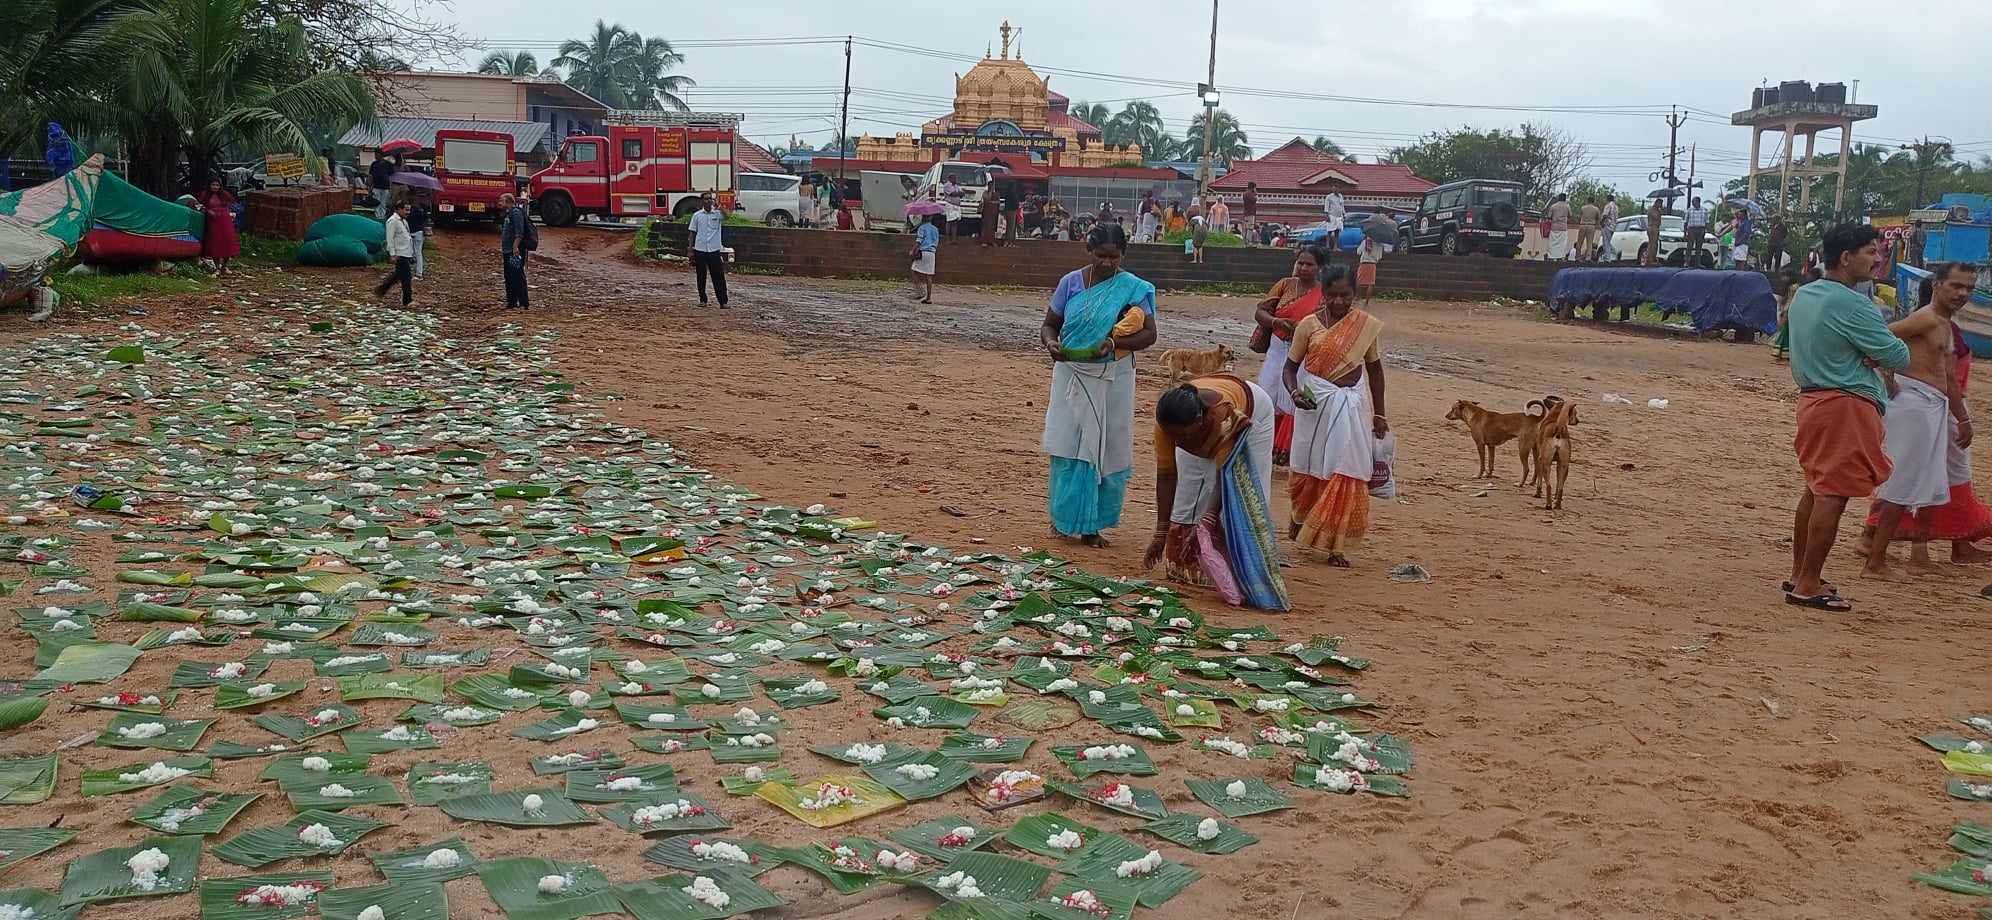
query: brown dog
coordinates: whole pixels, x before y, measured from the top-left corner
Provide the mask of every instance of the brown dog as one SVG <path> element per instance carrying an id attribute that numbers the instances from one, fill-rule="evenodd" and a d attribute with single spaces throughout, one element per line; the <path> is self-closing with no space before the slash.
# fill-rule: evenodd
<path id="1" fill-rule="evenodd" d="M 1205 350 L 1171 349 L 1162 352 L 1160 359 L 1164 369 L 1172 379 L 1180 380 L 1222 371 L 1231 364 L 1235 356 L 1227 345 L 1221 344 Z"/>
<path id="2" fill-rule="evenodd" d="M 1563 504 L 1565 486 L 1572 457 L 1572 441 L 1569 429 L 1577 424 L 1576 406 L 1558 399 L 1554 404 L 1549 404 L 1537 428 L 1535 445 L 1536 485 L 1535 497 L 1545 497 L 1545 510 L 1560 510 Z M 1552 466 L 1556 475 L 1554 484 L 1545 489 Z"/>
<path id="3" fill-rule="evenodd" d="M 1445 419 L 1465 422 L 1475 443 L 1479 460 L 1479 469 L 1476 478 L 1495 478 L 1495 448 L 1519 437 L 1519 454 L 1522 470 L 1521 486 L 1527 486 L 1531 480 L 1538 423 L 1544 411 L 1542 401 L 1531 401 L 1528 411 L 1521 413 L 1500 413 L 1487 410 L 1469 399 L 1456 402 Z"/>

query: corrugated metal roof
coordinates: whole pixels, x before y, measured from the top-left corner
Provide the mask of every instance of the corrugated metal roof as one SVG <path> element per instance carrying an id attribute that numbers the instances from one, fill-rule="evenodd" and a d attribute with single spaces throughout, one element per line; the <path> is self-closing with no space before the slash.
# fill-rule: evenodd
<path id="1" fill-rule="evenodd" d="M 405 138 L 429 147 L 433 146 L 436 133 L 441 130 L 477 130 L 512 134 L 515 150 L 528 151 L 541 147 L 547 138 L 551 126 L 545 123 L 402 117 L 385 117 L 378 119 L 378 126 L 358 125 L 347 132 L 337 142 L 342 145 L 370 148 L 391 139 Z"/>

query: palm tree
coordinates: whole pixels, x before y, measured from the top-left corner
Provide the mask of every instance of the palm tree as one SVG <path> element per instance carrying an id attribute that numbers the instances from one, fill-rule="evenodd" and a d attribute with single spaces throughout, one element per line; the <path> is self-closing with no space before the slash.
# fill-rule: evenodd
<path id="1" fill-rule="evenodd" d="M 1136 100 L 1128 103 L 1119 114 L 1112 117 L 1111 123 L 1116 126 L 1122 143 L 1139 143 L 1145 152 L 1163 146 L 1167 136 L 1166 125 L 1160 112 L 1153 104 L 1143 100 Z"/>
<path id="2" fill-rule="evenodd" d="M 1087 103 L 1082 101 L 1076 104 L 1069 112 L 1076 118 L 1103 130 L 1103 135 L 1108 135 L 1108 125 L 1112 115 L 1107 106 L 1103 104 Z M 1108 143 L 1119 143 L 1109 136 Z"/>
<path id="3" fill-rule="evenodd" d="M 0 4 L 0 33 L 8 37 L 0 46 L 0 158 L 23 152 L 49 121 L 62 121 L 71 131 L 104 125 L 105 110 L 98 104 L 116 54 L 112 35 L 116 21 L 131 5 L 120 0 L 10 0 Z"/>
<path id="4" fill-rule="evenodd" d="M 1214 121 L 1215 129 L 1212 133 L 1211 154 L 1216 161 L 1228 164 L 1235 159 L 1249 158 L 1252 154 L 1246 133 L 1231 114 L 1220 109 L 1212 109 L 1192 121 L 1183 141 L 1183 149 L 1188 154 L 1201 157 L 1204 146 L 1205 127 L 1207 120 Z"/>
<path id="5" fill-rule="evenodd" d="M 598 18 L 592 35 L 585 39 L 564 41 L 551 65 L 565 69 L 565 83 L 612 108 L 631 108 L 626 90 L 632 59 L 643 52 L 643 39 L 618 24 L 611 25 Z"/>
<path id="6" fill-rule="evenodd" d="M 1339 158 L 1347 159 L 1347 153 L 1335 142 L 1325 136 L 1317 135 L 1310 144 L 1317 151 Z"/>
<path id="7" fill-rule="evenodd" d="M 689 107 L 680 94 L 697 84 L 688 76 L 668 73 L 686 59 L 673 48 L 669 41 L 659 38 L 644 39 L 632 32 L 628 35 L 633 44 L 638 44 L 638 49 L 627 61 L 628 72 L 624 86 L 626 97 L 633 107 L 673 109 L 679 111 L 688 111 Z"/>
<path id="8" fill-rule="evenodd" d="M 525 77 L 537 75 L 540 70 L 536 58 L 531 52 L 521 51 L 509 54 L 495 51 L 487 55 L 478 67 L 478 73 Z"/>
<path id="9" fill-rule="evenodd" d="M 116 110 L 131 151 L 132 183 L 165 198 L 174 194 L 175 167 L 184 155 L 190 187 L 201 188 L 227 149 L 249 154 L 288 150 L 311 157 L 314 129 L 343 128 L 374 119 L 374 103 L 364 79 L 351 72 L 322 68 L 310 46 L 305 26 L 293 19 L 268 24 L 254 15 L 258 0 L 151 0 L 144 6 L 122 17 L 116 28 L 126 60 L 108 100 Z"/>

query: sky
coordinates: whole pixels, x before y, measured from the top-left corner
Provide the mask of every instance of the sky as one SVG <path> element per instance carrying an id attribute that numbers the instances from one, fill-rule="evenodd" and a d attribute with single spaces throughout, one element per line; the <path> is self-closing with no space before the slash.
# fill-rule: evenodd
<path id="1" fill-rule="evenodd" d="M 1992 156 L 1992 69 L 1973 65 L 1992 32 L 1992 4 L 1981 0 L 1906 0 L 1916 15 L 1891 19 L 1888 4 L 1842 0 L 1410 0 L 1314 6 L 1283 0 L 1219 0 L 1215 83 L 1260 154 L 1295 136 L 1327 135 L 1365 163 L 1428 132 L 1464 126 L 1514 128 L 1525 122 L 1560 126 L 1590 147 L 1593 176 L 1635 196 L 1651 187 L 1668 149 L 1667 106 L 1682 106 L 1681 147 L 1694 145 L 1697 174 L 1712 188 L 1746 170 L 1751 131 L 1729 125 L 1729 114 L 1749 107 L 1751 88 L 1783 80 L 1858 83 L 1858 102 L 1879 106 L 1879 118 L 1856 125 L 1854 141 L 1895 146 L 1927 136 L 1952 140 L 1963 159 Z M 623 0 L 460 0 L 460 6 L 429 8 L 479 48 L 460 61 L 422 62 L 439 69 L 470 68 L 488 50 L 532 50 L 545 65 L 562 39 L 586 35 L 597 18 L 674 41 L 688 60 L 680 70 L 700 82 L 688 101 L 698 110 L 744 113 L 743 133 L 765 144 L 786 143 L 791 134 L 813 146 L 834 140 L 845 58 L 842 35 L 858 37 L 851 59 L 851 135 L 908 132 L 950 108 L 954 78 L 998 42 L 998 25 L 1009 19 L 1023 57 L 1074 102 L 1149 99 L 1179 136 L 1196 110 L 1193 84 L 1206 79 L 1212 6 L 1204 0 L 1091 3 L 1056 0 L 939 4 L 881 0 L 674 2 Z M 1837 151 L 1837 136 L 1821 135 L 1821 152 Z M 1764 163 L 1772 162 L 1777 135 L 1764 140 Z"/>

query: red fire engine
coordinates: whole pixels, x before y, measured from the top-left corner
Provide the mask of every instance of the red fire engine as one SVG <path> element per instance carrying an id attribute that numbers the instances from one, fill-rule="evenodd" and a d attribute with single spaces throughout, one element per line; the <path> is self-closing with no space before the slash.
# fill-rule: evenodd
<path id="1" fill-rule="evenodd" d="M 734 145 L 739 116 L 728 114 L 615 111 L 605 118 L 606 135 L 568 136 L 555 163 L 530 177 L 529 193 L 549 226 L 569 226 L 585 213 L 608 217 L 681 216 L 698 208 L 702 193 L 716 193 L 723 208 L 732 209 L 734 194 Z"/>
<path id="2" fill-rule="evenodd" d="M 473 130 L 443 129 L 436 132 L 434 143 L 434 173 L 440 187 L 434 198 L 438 221 L 446 222 L 456 219 L 477 219 L 500 214 L 497 204 L 500 195 L 515 191 L 513 136 L 505 133 Z"/>

